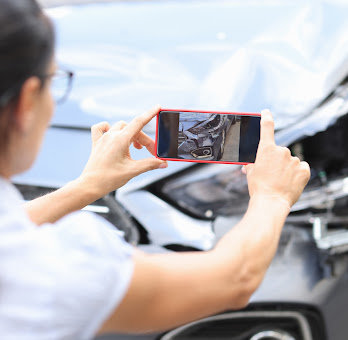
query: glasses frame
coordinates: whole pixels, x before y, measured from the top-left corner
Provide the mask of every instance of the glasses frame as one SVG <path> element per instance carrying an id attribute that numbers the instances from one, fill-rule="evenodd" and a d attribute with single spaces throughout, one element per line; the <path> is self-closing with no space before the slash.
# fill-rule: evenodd
<path id="1" fill-rule="evenodd" d="M 73 83 L 74 76 L 74 72 L 71 71 L 63 68 L 58 68 L 54 73 L 40 76 L 37 76 L 41 79 L 42 83 L 43 81 L 48 78 L 52 78 L 51 79 L 52 82 L 55 77 L 58 77 L 63 76 L 67 78 L 67 85 L 64 93 L 63 96 L 55 100 L 56 104 L 59 105 L 65 102 L 69 95 L 71 91 Z"/>
<path id="2" fill-rule="evenodd" d="M 25 79 L 20 81 L 2 94 L 0 97 L 0 109 L 4 108 L 17 94 L 20 89 L 25 81 L 29 78 L 35 76 L 39 78 L 43 84 L 47 78 L 53 78 L 59 76 L 63 74 L 67 79 L 67 84 L 66 89 L 63 96 L 55 101 L 57 105 L 59 105 L 65 102 L 71 91 L 73 83 L 74 76 L 74 72 L 62 68 L 58 68 L 54 73 L 50 74 L 37 75 L 33 75 Z"/>

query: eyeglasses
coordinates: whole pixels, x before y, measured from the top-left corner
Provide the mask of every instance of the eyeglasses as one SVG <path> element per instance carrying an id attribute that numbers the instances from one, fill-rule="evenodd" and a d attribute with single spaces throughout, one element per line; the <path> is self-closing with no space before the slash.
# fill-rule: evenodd
<path id="1" fill-rule="evenodd" d="M 36 76 L 43 82 L 48 78 L 50 78 L 51 84 L 51 88 L 52 94 L 56 104 L 60 104 L 64 102 L 67 98 L 71 90 L 74 76 L 74 73 L 70 71 L 62 69 L 58 69 L 55 73 L 46 75 L 42 75 Z M 18 83 L 14 86 L 1 95 L 0 96 L 0 108 L 5 107 L 17 94 L 25 80 Z"/>
<path id="2" fill-rule="evenodd" d="M 64 102 L 67 98 L 71 90 L 74 76 L 74 73 L 70 71 L 62 69 L 58 69 L 54 74 L 47 75 L 39 77 L 43 80 L 45 78 L 50 78 L 51 84 L 51 91 L 56 104 L 60 104 Z"/>

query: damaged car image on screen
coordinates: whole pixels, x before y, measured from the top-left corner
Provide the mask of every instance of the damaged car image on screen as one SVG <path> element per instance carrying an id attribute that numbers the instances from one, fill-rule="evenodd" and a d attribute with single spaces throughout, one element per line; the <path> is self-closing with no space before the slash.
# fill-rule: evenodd
<path id="1" fill-rule="evenodd" d="M 232 124 L 236 123 L 235 116 L 223 114 L 200 113 L 199 115 L 186 112 L 180 113 L 179 123 L 178 144 L 178 157 L 185 159 L 217 160 L 221 160 L 223 156 L 226 138 Z"/>

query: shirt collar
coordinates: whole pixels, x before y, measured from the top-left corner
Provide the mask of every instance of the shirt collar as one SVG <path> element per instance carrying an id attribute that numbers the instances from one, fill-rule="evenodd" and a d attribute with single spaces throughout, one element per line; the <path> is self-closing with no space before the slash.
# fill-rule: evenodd
<path id="1" fill-rule="evenodd" d="M 0 177 L 0 212 L 9 211 L 7 210 L 15 209 L 19 206 L 21 206 L 22 208 L 23 202 L 23 198 L 19 191 L 17 189 L 11 182 L 6 179 L 2 177 Z"/>

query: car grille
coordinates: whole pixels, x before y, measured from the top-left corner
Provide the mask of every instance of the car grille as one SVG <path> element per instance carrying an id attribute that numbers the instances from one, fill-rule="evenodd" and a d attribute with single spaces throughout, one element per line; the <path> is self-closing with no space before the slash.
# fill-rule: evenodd
<path id="1" fill-rule="evenodd" d="M 292 311 L 247 311 L 241 312 L 228 313 L 210 317 L 194 322 L 176 329 L 162 336 L 160 340 L 204 340 L 206 339 L 223 340 L 315 340 L 312 335 L 310 326 L 306 318 L 300 313 Z"/>
<path id="2" fill-rule="evenodd" d="M 187 138 L 182 131 L 179 131 L 178 134 L 178 145 L 179 145 L 184 142 Z"/>

